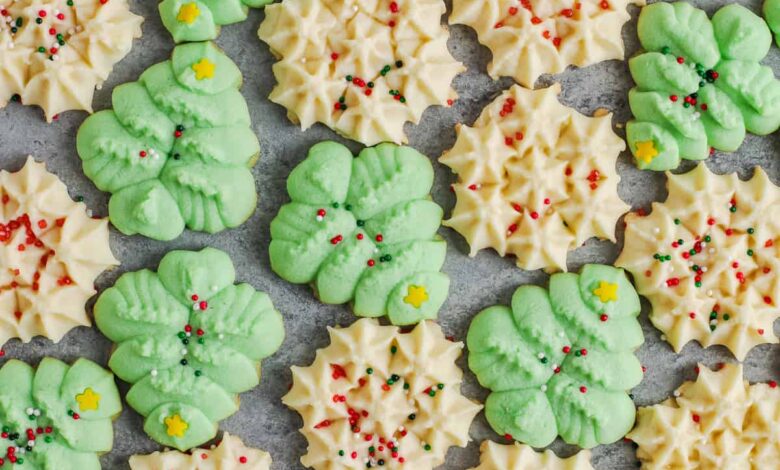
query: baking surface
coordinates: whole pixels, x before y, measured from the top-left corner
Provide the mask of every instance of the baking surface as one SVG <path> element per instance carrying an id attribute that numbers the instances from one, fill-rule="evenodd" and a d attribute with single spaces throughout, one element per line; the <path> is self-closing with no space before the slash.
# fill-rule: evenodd
<path id="1" fill-rule="evenodd" d="M 296 431 L 301 424 L 299 416 L 280 402 L 291 382 L 290 365 L 310 365 L 317 348 L 328 345 L 327 326 L 351 323 L 355 318 L 346 306 L 326 306 L 315 300 L 308 286 L 296 286 L 281 280 L 270 269 L 268 258 L 269 222 L 286 199 L 285 180 L 291 169 L 304 158 L 309 147 L 322 140 L 338 139 L 332 131 L 319 125 L 303 133 L 287 119 L 285 110 L 266 99 L 275 83 L 271 70 L 274 59 L 256 34 L 263 12 L 254 10 L 246 22 L 224 27 L 217 42 L 238 65 L 245 76 L 243 89 L 262 148 L 260 162 L 253 168 L 260 200 L 256 213 L 241 227 L 214 235 L 188 232 L 169 244 L 136 236 L 128 238 L 112 229 L 111 244 L 122 266 L 103 275 L 97 284 L 101 290 L 111 285 L 122 272 L 155 267 L 169 249 L 198 249 L 210 245 L 229 252 L 235 264 L 238 279 L 268 293 L 285 320 L 287 338 L 278 352 L 264 362 L 260 386 L 242 395 L 240 411 L 221 423 L 221 428 L 241 437 L 247 445 L 270 451 L 276 469 L 302 469 L 297 459 L 305 452 L 306 440 Z M 485 72 L 491 52 L 478 44 L 473 29 L 453 25 L 449 47 L 455 58 L 465 63 L 468 70 L 454 80 L 460 98 L 452 108 L 429 108 L 419 126 L 406 125 L 411 145 L 433 159 L 436 175 L 432 197 L 450 213 L 455 201 L 449 187 L 455 176 L 435 160 L 455 142 L 455 122 L 472 123 L 485 105 L 513 83 L 509 78 L 494 82 Z M 52 125 L 45 124 L 40 109 L 11 104 L 0 112 L 0 168 L 17 171 L 30 153 L 66 182 L 72 197 L 81 195 L 96 215 L 107 216 L 108 194 L 99 192 L 83 174 L 75 146 L 75 135 L 86 114 L 82 112 L 66 112 Z M 519 284 L 546 284 L 546 273 L 521 271 L 512 261 L 486 249 L 470 259 L 465 241 L 455 232 L 444 227 L 439 232 L 449 242 L 447 260 L 443 269 L 452 279 L 450 294 L 438 317 L 446 333 L 463 341 L 472 317 L 483 308 L 499 303 L 507 304 Z M 647 369 L 644 381 L 632 392 L 637 406 L 655 404 L 669 397 L 681 381 L 693 379 L 696 361 L 710 366 L 735 360 L 722 346 L 703 350 L 692 342 L 677 356 L 647 319 L 649 304 L 643 300 L 642 323 L 647 341 L 637 354 Z M 626 96 L 632 82 L 625 62 L 612 61 L 538 80 L 537 88 L 557 81 L 563 85 L 561 101 L 589 115 L 601 107 L 614 112 L 618 135 L 625 136 L 621 126 L 630 116 Z M 132 52 L 116 66 L 107 83 L 95 94 L 94 110 L 108 109 L 113 86 L 136 79 L 147 67 L 169 58 L 174 43 L 160 21 L 155 0 L 131 0 L 131 10 L 145 17 L 144 36 L 135 42 Z M 95 329 L 79 328 L 70 332 L 58 345 L 39 337 L 24 346 L 15 340 L 5 345 L 6 358 L 17 358 L 36 363 L 46 355 L 70 361 L 83 356 L 106 365 L 112 344 Z M 774 183 L 780 184 L 780 132 L 767 137 L 749 135 L 737 153 L 716 155 L 705 162 L 716 173 L 737 172 L 746 179 L 757 164 L 766 169 Z M 127 469 L 129 455 L 154 451 L 160 448 L 143 433 L 141 417 L 127 407 L 115 425 L 114 451 L 101 458 L 105 469 Z M 627 151 L 618 160 L 619 195 L 636 209 L 665 198 L 665 175 L 636 170 Z M 504 441 L 489 428 L 482 412 L 471 426 L 472 443 L 465 449 L 450 449 L 445 469 L 466 469 L 478 464 L 480 442 L 485 439 Z M 752 350 L 745 362 L 745 377 L 752 381 L 780 380 L 780 346 L 764 344 Z M 622 219 L 618 244 L 592 240 L 568 256 L 569 270 L 575 270 L 585 263 L 613 263 L 622 245 Z M 621 442 L 593 449 L 593 466 L 600 470 L 637 468 L 633 444 Z M 458 363 L 465 370 L 464 395 L 482 402 L 488 394 L 467 369 L 464 356 Z M 636 30 L 637 7 L 630 7 L 633 19 L 623 30 L 629 56 L 637 50 Z M 710 14 L 730 1 L 701 0 L 692 2 Z M 780 52 L 774 44 L 766 61 L 780 76 Z M 557 440 L 552 448 L 564 457 L 577 450 Z M 762 0 L 739 0 L 758 14 Z M 361 147 L 351 141 L 348 145 L 356 152 Z M 124 394 L 128 385 L 119 383 Z"/>

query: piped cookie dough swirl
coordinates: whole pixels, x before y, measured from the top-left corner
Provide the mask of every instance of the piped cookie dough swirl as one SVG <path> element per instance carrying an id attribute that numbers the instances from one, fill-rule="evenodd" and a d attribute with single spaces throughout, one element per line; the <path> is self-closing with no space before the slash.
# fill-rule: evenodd
<path id="1" fill-rule="evenodd" d="M 777 303 L 780 298 L 780 284 L 777 277 L 780 267 L 780 191 L 759 167 L 750 181 L 740 181 L 736 174 L 715 176 L 701 163 L 696 169 L 681 175 L 668 174 L 668 199 L 662 203 L 654 203 L 652 212 L 647 217 L 632 213 L 627 216 L 624 248 L 616 264 L 632 272 L 639 293 L 647 297 L 653 307 L 650 319 L 676 351 L 680 351 L 689 341 L 698 341 L 702 346 L 725 345 L 739 360 L 743 360 L 750 349 L 759 344 L 779 342 L 773 333 L 773 325 L 780 313 Z"/>
<path id="2" fill-rule="evenodd" d="M 78 131 L 77 148 L 85 173 L 100 190 L 112 193 L 109 203 L 109 216 L 113 225 L 125 235 L 139 234 L 159 240 L 170 240 L 179 236 L 185 228 L 213 233 L 241 225 L 254 211 L 258 200 L 251 169 L 259 155 L 259 142 L 252 128 L 247 104 L 240 92 L 242 77 L 236 65 L 211 42 L 182 44 L 174 49 L 172 59 L 152 66 L 143 73 L 138 81 L 121 85 L 114 89 L 112 96 L 113 109 L 99 112 L 87 119 Z"/>
<path id="3" fill-rule="evenodd" d="M 5 106 L 9 99 L 41 107 L 50 123 L 60 112 L 71 110 L 85 110 L 91 113 L 94 90 L 106 80 L 114 65 L 129 53 L 134 39 L 140 37 L 143 18 L 131 13 L 127 0 L 0 0 L 0 107 Z"/>
<path id="4" fill-rule="evenodd" d="M 0 347 L 11 338 L 18 338 L 27 343 L 35 336 L 42 335 L 58 343 L 69 330 L 78 326 L 91 326 L 85 309 L 86 301 L 95 294 L 94 280 L 105 270 L 119 264 L 110 250 L 107 220 L 91 217 L 84 204 L 71 199 L 65 186 L 57 177 L 46 170 L 45 165 L 28 157 L 26 164 L 19 172 L 0 171 L 0 312 Z"/>
<path id="5" fill-rule="evenodd" d="M 446 340 L 440 327 L 431 321 L 420 322 L 410 333 L 401 333 L 397 327 L 380 325 L 373 319 L 361 319 L 348 328 L 329 328 L 331 345 L 318 351 L 313 364 L 307 367 L 293 367 L 293 386 L 282 401 L 301 415 L 305 424 L 300 431 L 308 440 L 308 453 L 301 458 L 301 463 L 316 470 L 359 469 L 374 467 L 401 469 L 430 470 L 443 463 L 449 446 L 465 447 L 469 440 L 468 431 L 472 420 L 482 407 L 461 396 L 462 371 L 454 364 L 464 344 Z"/>
<path id="6" fill-rule="evenodd" d="M 272 68 L 278 82 L 269 99 L 287 108 L 289 119 L 306 129 L 319 121 L 346 137 L 369 146 L 382 142 L 406 143 L 407 139 L 403 129 L 405 122 L 419 123 L 424 111 L 430 106 L 452 104 L 456 96 L 451 84 L 455 76 L 466 69 L 453 59 L 447 49 L 448 32 L 441 26 L 440 20 L 447 8 L 442 0 L 284 0 L 265 9 L 266 18 L 260 26 L 259 37 L 269 45 L 272 53 L 280 60 Z"/>

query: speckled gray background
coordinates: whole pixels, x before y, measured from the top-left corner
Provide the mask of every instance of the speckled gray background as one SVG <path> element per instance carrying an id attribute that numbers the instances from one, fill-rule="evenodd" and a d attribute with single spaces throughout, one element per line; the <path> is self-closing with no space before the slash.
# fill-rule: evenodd
<path id="1" fill-rule="evenodd" d="M 138 237 L 126 237 L 112 230 L 111 241 L 114 253 L 122 262 L 121 268 L 100 277 L 99 287 L 109 287 L 122 272 L 155 267 L 167 250 L 213 246 L 229 252 L 236 266 L 239 279 L 269 293 L 285 320 L 288 337 L 278 353 L 263 362 L 264 373 L 260 386 L 242 395 L 240 411 L 220 424 L 222 429 L 241 436 L 247 444 L 270 451 L 276 469 L 302 469 L 298 461 L 307 444 L 296 430 L 302 424 L 297 414 L 280 402 L 291 380 L 290 365 L 309 365 L 317 349 L 328 344 L 326 326 L 350 323 L 355 319 L 345 306 L 325 306 L 314 300 L 308 287 L 291 285 L 281 280 L 270 270 L 267 252 L 270 220 L 287 198 L 284 182 L 291 168 L 303 159 L 308 148 L 318 141 L 336 138 L 334 133 L 319 125 L 303 133 L 286 119 L 284 110 L 266 99 L 275 82 L 270 69 L 274 61 L 266 46 L 257 39 L 256 30 L 263 17 L 262 11 L 254 11 L 246 22 L 224 28 L 218 42 L 244 73 L 243 94 L 248 101 L 255 130 L 262 144 L 262 157 L 253 171 L 261 198 L 256 213 L 244 226 L 212 236 L 189 232 L 169 244 Z M 107 215 L 107 195 L 97 190 L 84 176 L 75 149 L 75 134 L 86 113 L 67 112 L 54 124 L 46 125 L 39 109 L 13 104 L 0 111 L 0 168 L 18 170 L 28 153 L 43 161 L 66 183 L 72 196 L 81 195 L 96 215 Z M 451 292 L 438 317 L 446 333 L 463 340 L 471 319 L 479 310 L 497 303 L 508 303 L 515 288 L 522 283 L 544 284 L 548 277 L 542 272 L 524 272 L 491 251 L 483 251 L 473 259 L 467 258 L 467 244 L 457 233 L 445 228 L 440 231 L 450 244 L 444 270 L 452 279 Z M 407 127 L 412 145 L 434 161 L 454 143 L 456 122 L 470 124 L 494 97 L 513 83 L 508 79 L 494 81 L 485 73 L 491 52 L 478 44 L 474 31 L 462 26 L 453 26 L 449 46 L 452 54 L 469 68 L 454 81 L 461 98 L 453 108 L 431 108 L 424 114 L 421 125 Z M 682 381 L 694 378 L 693 367 L 697 361 L 710 365 L 735 359 L 720 346 L 704 350 L 691 343 L 677 356 L 647 320 L 648 302 L 643 302 L 642 322 L 647 341 L 637 354 L 647 369 L 644 381 L 633 391 L 637 405 L 649 405 L 665 400 Z M 615 112 L 615 125 L 628 120 L 627 92 L 632 83 L 625 63 L 613 61 L 540 79 L 538 87 L 557 81 L 563 84 L 562 102 L 587 114 L 602 107 Z M 109 108 L 111 91 L 115 85 L 136 79 L 145 68 L 169 57 L 173 44 L 160 22 L 155 0 L 131 0 L 133 11 L 144 16 L 143 37 L 136 42 L 130 55 L 116 66 L 107 83 L 94 97 L 95 110 Z M 106 365 L 111 344 L 95 329 L 77 328 L 56 345 L 40 337 L 27 345 L 13 341 L 6 345 L 7 358 L 20 358 L 35 363 L 46 355 L 70 361 L 83 356 Z M 757 164 L 765 168 L 775 183 L 780 182 L 780 135 L 766 137 L 749 136 L 738 153 L 717 155 L 706 162 L 717 173 L 737 171 L 745 178 Z M 626 152 L 619 158 L 620 196 L 636 209 L 665 198 L 665 175 L 637 171 Z M 159 449 L 142 431 L 142 419 L 128 408 L 117 422 L 114 450 L 102 458 L 105 469 L 126 469 L 129 455 Z M 780 348 L 771 344 L 755 348 L 746 359 L 746 377 L 753 381 L 780 380 Z M 471 427 L 472 442 L 466 449 L 450 449 L 445 469 L 466 469 L 478 464 L 478 443 L 484 439 L 499 439 L 480 414 Z M 599 470 L 636 468 L 633 445 L 620 442 L 594 449 L 593 465 Z M 618 244 L 592 241 L 569 255 L 569 268 L 575 270 L 587 262 L 612 263 L 622 245 L 622 232 Z M 436 176 L 433 197 L 449 213 L 455 201 L 447 186 L 455 180 L 447 168 L 435 162 Z M 629 56 L 636 51 L 635 22 L 639 10 L 631 6 L 633 21 L 623 29 Z M 467 370 L 463 393 L 481 402 L 487 395 Z M 692 2 L 712 13 L 728 1 L 701 0 Z M 780 73 L 780 54 L 774 45 L 766 62 Z M 563 456 L 577 450 L 557 441 L 552 447 Z M 740 0 L 753 11 L 760 12 L 760 0 Z M 348 143 L 356 151 L 360 146 Z"/>

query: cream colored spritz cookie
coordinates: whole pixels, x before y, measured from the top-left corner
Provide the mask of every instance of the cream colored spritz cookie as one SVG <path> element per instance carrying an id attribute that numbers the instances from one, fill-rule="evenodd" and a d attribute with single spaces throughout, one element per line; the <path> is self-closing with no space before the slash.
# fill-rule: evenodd
<path id="1" fill-rule="evenodd" d="M 494 78 L 510 76 L 525 87 L 532 88 L 539 75 L 547 73 L 555 74 L 564 71 L 568 65 L 586 66 L 607 60 L 624 59 L 624 46 L 621 34 L 622 27 L 631 18 L 627 10 L 628 4 L 644 5 L 646 0 L 454 0 L 450 23 L 468 25 L 476 30 L 479 40 L 493 52 L 493 59 L 488 68 L 488 73 Z"/>
<path id="2" fill-rule="evenodd" d="M 625 146 L 624 141 L 615 135 L 611 127 L 611 115 L 587 117 L 558 103 L 560 84 L 533 91 L 515 85 L 486 108 L 472 127 L 458 127 L 456 145 L 439 160 L 458 174 L 458 182 L 452 186 L 458 200 L 451 218 L 443 223 L 461 233 L 469 243 L 472 257 L 482 248 L 493 248 L 502 256 L 510 254 L 517 256 L 517 265 L 524 269 L 566 270 L 566 254 L 592 237 L 614 240 L 617 219 L 630 208 L 617 195 L 619 178 L 615 169 L 616 159 Z"/>
<path id="3" fill-rule="evenodd" d="M 569 458 L 563 459 L 559 458 L 550 450 L 539 453 L 529 446 L 517 443 L 513 445 L 503 445 L 490 441 L 483 441 L 480 447 L 481 452 L 480 465 L 471 470 L 593 470 L 590 461 L 590 452 L 586 450 L 581 451 Z"/>
<path id="4" fill-rule="evenodd" d="M 452 78 L 466 69 L 449 54 L 446 44 L 449 34 L 439 23 L 446 10 L 443 0 L 285 0 L 265 8 L 266 18 L 260 27 L 258 36 L 270 46 L 271 52 L 281 60 L 272 67 L 278 83 L 269 98 L 288 109 L 288 117 L 305 129 L 320 121 L 340 134 L 369 146 L 385 141 L 400 143 L 408 142 L 402 127 L 407 122 L 417 123 L 428 106 L 450 104 L 457 97 L 451 86 Z"/>
<path id="5" fill-rule="evenodd" d="M 729 364 L 716 372 L 702 366 L 696 367 L 700 374 L 695 382 L 685 382 L 675 393 L 675 397 L 657 405 L 639 408 L 636 427 L 627 437 L 638 445 L 637 455 L 642 462 L 642 468 L 649 470 L 683 469 L 698 470 L 761 470 L 777 468 L 777 463 L 780 459 L 780 433 L 777 422 L 780 411 L 780 390 L 775 383 L 749 385 L 743 379 L 742 366 Z"/>
<path id="6" fill-rule="evenodd" d="M 374 319 L 361 319 L 348 328 L 329 328 L 331 345 L 318 351 L 313 364 L 308 367 L 293 367 L 293 386 L 282 402 L 302 415 L 304 425 L 300 432 L 309 440 L 308 453 L 301 458 L 301 463 L 316 470 L 359 469 L 374 467 L 426 470 L 442 464 L 449 446 L 465 447 L 469 440 L 468 431 L 472 420 L 482 407 L 460 395 L 462 372 L 455 364 L 464 344 L 446 340 L 439 325 L 429 321 L 420 322 L 410 333 L 401 333 L 396 326 L 380 326 Z"/>
<path id="7" fill-rule="evenodd" d="M 13 337 L 26 342 L 39 335 L 58 341 L 73 327 L 91 325 L 85 310 L 85 302 L 96 293 L 93 282 L 99 274 L 108 268 L 119 264 L 112 254 L 109 245 L 107 219 L 93 219 L 88 215 L 84 204 L 72 201 L 64 184 L 52 174 L 46 171 L 45 165 L 28 157 L 25 166 L 17 173 L 0 172 L 0 346 Z"/>
<path id="8" fill-rule="evenodd" d="M 247 447 L 240 438 L 230 435 L 226 432 L 218 446 L 207 449 L 192 449 L 188 454 L 176 451 L 156 452 L 146 455 L 133 455 L 130 459 L 131 470 L 270 470 L 272 461 L 269 454 L 261 450 Z"/>
<path id="9" fill-rule="evenodd" d="M 130 51 L 134 39 L 140 37 L 143 18 L 130 12 L 127 0 L 0 0 L 0 107 L 6 106 L 8 99 L 21 100 L 24 104 L 41 106 L 50 123 L 58 113 L 69 110 L 85 110 L 91 113 L 94 90 L 106 80 L 114 65 Z"/>
<path id="10" fill-rule="evenodd" d="M 628 216 L 624 248 L 616 264 L 632 272 L 639 293 L 649 299 L 653 307 L 650 319 L 678 353 L 689 341 L 697 341 L 705 347 L 718 344 L 727 346 L 739 360 L 743 360 L 750 349 L 759 344 L 779 342 L 773 333 L 773 322 L 780 314 L 776 303 L 780 298 L 780 283 L 777 276 L 780 266 L 780 191 L 759 167 L 750 181 L 740 181 L 736 175 L 714 175 L 702 164 L 695 169 L 683 175 L 668 174 L 668 199 L 662 203 L 654 203 L 652 213 L 644 217 L 633 213 Z"/>

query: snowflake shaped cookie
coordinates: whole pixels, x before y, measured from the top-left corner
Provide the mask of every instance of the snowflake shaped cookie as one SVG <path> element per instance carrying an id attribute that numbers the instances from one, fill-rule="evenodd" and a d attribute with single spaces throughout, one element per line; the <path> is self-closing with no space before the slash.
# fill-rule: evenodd
<path id="1" fill-rule="evenodd" d="M 468 431 L 472 420 L 482 407 L 461 396 L 462 371 L 454 364 L 464 344 L 446 340 L 438 324 L 429 321 L 421 322 L 409 333 L 401 333 L 397 327 L 380 325 L 373 319 L 361 319 L 348 328 L 329 328 L 331 345 L 318 351 L 313 364 L 307 367 L 293 367 L 293 386 L 282 402 L 301 414 L 304 424 L 301 431 L 309 442 L 308 453 L 301 458 L 301 464 L 316 469 L 357 469 L 377 466 L 394 469 L 430 470 L 443 463 L 449 446 L 465 447 L 469 440 Z"/>
<path id="2" fill-rule="evenodd" d="M 446 43 L 449 35 L 439 22 L 446 9 L 443 0 L 285 0 L 265 8 L 266 17 L 259 29 L 259 35 L 279 61 L 272 67 L 278 83 L 270 95 L 271 100 L 287 108 L 289 118 L 306 129 L 318 122 L 349 138 L 367 145 L 375 145 L 381 142 L 405 143 L 407 139 L 403 129 L 405 122 L 418 123 L 429 106 L 450 104 L 457 97 L 450 85 L 455 76 L 466 69 L 449 54 Z"/>
<path id="3" fill-rule="evenodd" d="M 56 176 L 46 171 L 45 165 L 28 157 L 26 165 L 16 173 L 0 172 L 0 305 L 3 309 L 0 324 L 0 346 L 13 337 L 28 343 L 34 336 L 42 335 L 57 342 L 73 328 L 92 324 L 85 310 L 86 301 L 95 294 L 94 280 L 105 270 L 119 264 L 110 251 L 107 220 L 91 218 L 83 203 L 71 200 L 66 187 Z"/>
<path id="4" fill-rule="evenodd" d="M 618 218 L 630 208 L 617 195 L 618 178 L 615 168 L 618 155 L 626 145 L 611 129 L 611 115 L 587 117 L 558 103 L 559 84 L 549 88 L 531 91 L 516 85 L 500 96 L 486 108 L 472 127 L 458 126 L 455 146 L 440 158 L 440 162 L 450 167 L 458 176 L 458 182 L 452 186 L 458 200 L 451 217 L 443 223 L 461 233 L 469 243 L 472 257 L 482 248 L 493 248 L 502 256 L 514 254 L 518 266 L 524 269 L 566 270 L 567 253 L 593 237 L 615 240 L 615 226 Z"/>
<path id="5" fill-rule="evenodd" d="M 140 37 L 143 18 L 131 13 L 127 0 L 0 0 L 0 107 L 5 106 L 8 99 L 42 107 L 49 123 L 61 112 L 69 110 L 85 110 L 91 113 L 94 90 L 106 80 L 114 65 L 129 53 L 134 39 Z"/>
<path id="6" fill-rule="evenodd" d="M 652 470 L 673 469 L 735 469 L 758 470 L 775 468 L 780 457 L 780 433 L 777 426 L 777 419 L 780 414 L 780 390 L 775 382 L 749 385 L 743 378 L 742 366 L 730 364 L 715 372 L 698 365 L 699 376 L 695 382 L 686 382 L 676 391 L 674 397 L 658 405 L 638 408 L 636 428 L 627 436 L 638 445 L 637 454 L 642 463 L 642 468 Z"/>
<path id="7" fill-rule="evenodd" d="M 646 216 L 628 214 L 624 248 L 616 264 L 632 272 L 639 293 L 648 298 L 653 307 L 649 318 L 678 352 L 690 341 L 697 341 L 704 347 L 718 344 L 727 346 L 739 360 L 743 360 L 750 349 L 759 344 L 778 342 L 773 333 L 773 323 L 780 313 L 776 303 L 780 297 L 780 283 L 777 276 L 780 269 L 780 191 L 759 167 L 750 181 L 740 181 L 736 175 L 714 175 L 701 163 L 697 168 L 685 174 L 668 176 L 668 199 L 662 203 L 654 203 L 652 212 Z"/>
<path id="8" fill-rule="evenodd" d="M 509 75 L 526 88 L 533 88 L 538 77 L 543 74 L 553 74 L 563 72 L 569 64 L 583 67 L 607 60 L 624 58 L 624 47 L 621 34 L 623 25 L 632 18 L 626 10 L 629 4 L 644 5 L 644 0 L 454 0 L 450 23 L 468 25 L 476 30 L 479 41 L 492 51 L 493 59 L 488 68 L 488 73 L 495 79 Z"/>

